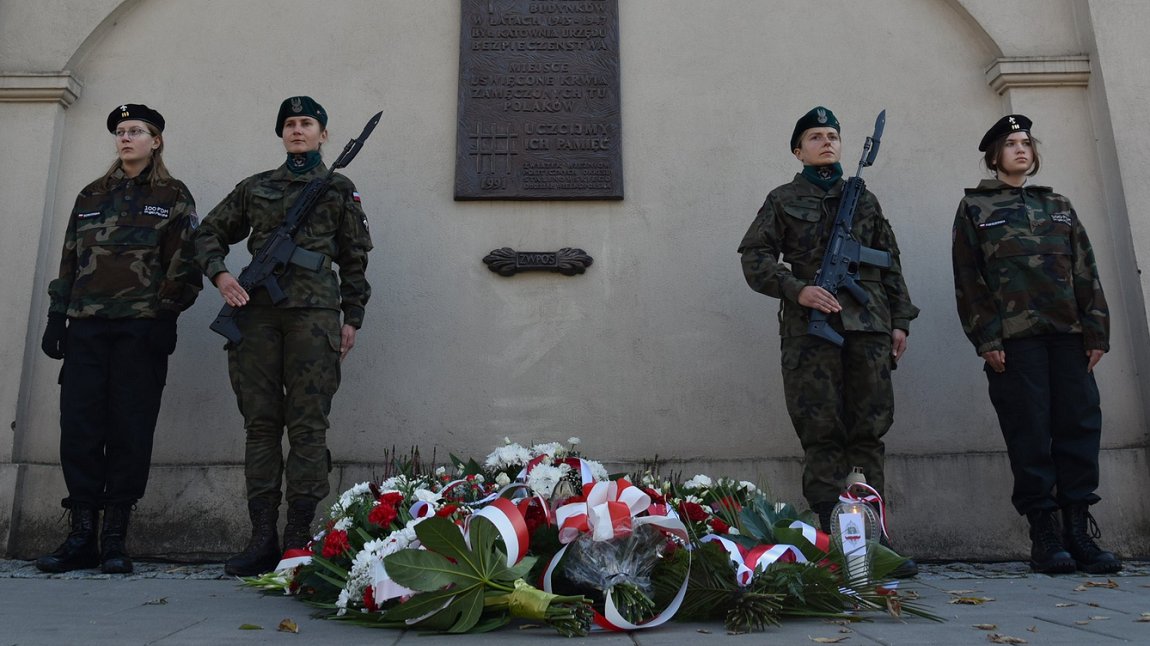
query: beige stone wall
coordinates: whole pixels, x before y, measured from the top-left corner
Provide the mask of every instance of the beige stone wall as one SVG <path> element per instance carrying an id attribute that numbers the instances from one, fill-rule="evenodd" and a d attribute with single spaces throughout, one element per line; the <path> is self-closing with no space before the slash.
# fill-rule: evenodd
<path id="1" fill-rule="evenodd" d="M 1114 316 L 1113 351 L 1098 369 L 1106 420 L 1099 519 L 1109 544 L 1129 555 L 1149 552 L 1146 447 L 1148 392 L 1137 376 L 1150 368 L 1145 288 L 1136 269 L 1150 242 L 1145 212 L 1150 136 L 1140 127 L 1148 81 L 1140 66 L 1150 52 L 1137 28 L 1150 18 L 1150 7 L 1135 0 L 875 0 L 864 2 L 621 0 L 624 197 L 622 202 L 453 202 L 459 7 L 448 0 L 343 0 L 324 3 L 209 0 L 0 0 L 0 115 L 9 138 L 0 162 L 4 233 L 0 240 L 0 357 L 9 377 L 0 384 L 0 420 L 14 430 L 0 442 L 0 541 L 10 554 L 29 556 L 56 540 L 63 485 L 58 466 L 56 364 L 39 353 L 47 283 L 55 272 L 66 215 L 76 192 L 113 158 L 102 123 L 110 107 L 126 101 L 147 103 L 165 113 L 168 166 L 193 190 L 203 216 L 244 176 L 280 164 L 283 150 L 273 131 L 275 109 L 285 95 L 309 93 L 329 108 L 331 141 L 339 148 L 378 109 L 384 121 L 346 174 L 359 186 L 376 240 L 369 273 L 375 293 L 335 402 L 329 443 L 340 468 L 332 477 L 335 490 L 369 476 L 392 446 L 480 456 L 505 436 L 524 442 L 581 436 L 590 454 L 619 465 L 658 455 L 685 470 L 758 478 L 780 498 L 798 501 L 798 446 L 784 409 L 778 365 L 776 302 L 746 288 L 734 249 L 767 191 L 799 170 L 785 146 L 795 119 L 814 104 L 831 105 L 844 124 L 844 165 L 850 173 L 878 110 L 889 111 L 882 153 L 866 178 L 898 233 L 909 287 L 923 314 L 913 326 L 910 352 L 895 375 L 898 413 L 888 441 L 888 478 L 896 535 L 914 554 L 938 558 L 1018 557 L 1025 547 L 1023 523 L 1009 506 L 1009 472 L 978 360 L 960 331 L 950 286 L 949 229 L 962 189 L 981 178 L 977 139 L 1006 110 L 1034 117 L 1045 156 L 1040 181 L 1070 196 L 1093 237 Z M 220 553 L 238 547 L 242 531 L 242 427 L 227 380 L 221 340 L 206 329 L 220 302 L 210 289 L 183 319 L 157 435 L 151 486 L 140 507 L 132 544 L 139 553 Z M 507 280 L 488 271 L 480 259 L 499 246 L 538 250 L 580 246 L 596 259 L 584 276 L 522 275 Z"/>

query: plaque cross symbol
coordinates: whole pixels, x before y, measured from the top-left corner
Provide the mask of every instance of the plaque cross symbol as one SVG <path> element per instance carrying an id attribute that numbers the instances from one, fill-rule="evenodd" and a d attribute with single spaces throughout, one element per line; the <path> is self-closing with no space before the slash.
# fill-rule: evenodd
<path id="1" fill-rule="evenodd" d="M 505 174 L 510 174 L 512 157 L 518 154 L 515 149 L 515 145 L 518 135 L 511 133 L 509 127 L 505 126 L 501 129 L 496 124 L 490 124 L 486 133 L 483 130 L 483 124 L 476 123 L 475 134 L 469 136 L 472 142 L 472 149 L 469 154 L 476 158 L 476 172 L 480 174 L 493 174 L 497 172 L 498 162 L 503 161 Z"/>

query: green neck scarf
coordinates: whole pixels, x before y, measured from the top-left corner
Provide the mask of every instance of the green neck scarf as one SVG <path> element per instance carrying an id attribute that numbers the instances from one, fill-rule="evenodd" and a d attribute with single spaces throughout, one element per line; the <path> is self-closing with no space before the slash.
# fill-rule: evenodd
<path id="1" fill-rule="evenodd" d="M 286 165 L 289 170 L 295 174 L 299 175 L 308 172 L 320 164 L 322 157 L 319 151 L 310 151 L 303 154 L 288 153 Z"/>
<path id="2" fill-rule="evenodd" d="M 815 167 L 816 166 L 805 165 L 801 174 L 805 178 L 812 183 L 828 192 L 833 185 L 842 178 L 843 172 L 841 164 L 837 162 L 831 165 Z"/>

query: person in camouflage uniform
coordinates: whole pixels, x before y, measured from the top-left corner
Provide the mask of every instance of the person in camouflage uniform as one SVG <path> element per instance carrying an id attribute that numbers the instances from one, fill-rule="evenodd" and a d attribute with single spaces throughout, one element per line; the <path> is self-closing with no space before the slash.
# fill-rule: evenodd
<path id="1" fill-rule="evenodd" d="M 804 168 L 792 181 L 771 190 L 739 246 L 744 276 L 752 289 L 780 300 L 779 321 L 783 383 L 788 412 L 804 450 L 802 493 L 828 532 L 831 514 L 852 465 L 863 468 L 868 483 L 881 493 L 884 486 L 884 437 L 893 422 L 893 392 L 890 372 L 905 352 L 910 321 L 918 315 L 903 279 L 895 236 L 874 195 L 869 190 L 861 194 L 851 230 L 862 245 L 892 253 L 890 268 L 861 267 L 859 282 L 870 298 L 864 306 L 848 296 L 841 300 L 812 282 L 823 258 L 843 188 L 839 123 L 831 111 L 820 106 L 805 114 L 795 125 L 789 148 Z M 843 348 L 806 333 L 811 308 L 829 314 L 828 323 L 846 339 Z M 908 560 L 902 574 L 913 574 L 913 563 Z"/>
<path id="2" fill-rule="evenodd" d="M 984 362 L 990 396 L 1000 421 L 1014 478 L 1012 505 L 1029 520 L 1032 544 L 1031 565 L 1034 571 L 1108 573 L 1119 571 L 1122 562 L 1093 542 L 1099 533 L 1088 507 L 1097 502 L 1101 424 L 1100 396 L 1092 371 L 1109 347 L 1109 315 L 1089 238 L 1070 201 L 1048 188 L 1025 183 L 1040 167 L 1036 141 L 1030 133 L 1032 121 L 1023 115 L 1007 115 L 994 124 L 979 143 L 986 167 L 997 175 L 966 191 L 953 222 L 953 271 L 958 311 L 965 333 Z M 1062 532 L 1055 512 L 1062 509 Z"/>
<path id="3" fill-rule="evenodd" d="M 246 428 L 245 475 L 252 535 L 245 549 L 225 562 L 227 573 L 245 577 L 273 569 L 280 556 L 277 522 L 282 480 L 286 475 L 287 523 L 284 530 L 284 550 L 304 548 L 312 537 L 311 526 L 317 503 L 329 493 L 330 455 L 325 444 L 332 399 L 340 383 L 340 363 L 354 345 L 371 291 L 365 275 L 371 241 L 359 194 L 350 179 L 335 173 L 332 183 L 305 220 L 295 239 L 307 261 L 319 258 L 320 269 L 292 264 L 278 280 L 287 300 L 274 307 L 266 288 L 248 294 L 224 265 L 228 247 L 246 238 L 253 256 L 283 219 L 305 186 L 328 172 L 320 157 L 320 147 L 327 139 L 327 112 L 309 96 L 287 98 L 280 106 L 275 129 L 287 151 L 287 161 L 279 168 L 254 175 L 242 181 L 206 218 L 196 237 L 197 259 L 228 305 L 240 308 L 236 318 L 244 340 L 227 346 L 229 375 Z M 282 457 L 281 440 L 286 428 L 289 445 L 287 460 Z"/>
<path id="4" fill-rule="evenodd" d="M 194 303 L 203 282 L 193 260 L 192 233 L 197 224 L 194 200 L 184 184 L 170 175 L 162 159 L 164 118 L 145 105 L 127 104 L 115 108 L 106 119 L 107 130 L 115 135 L 117 158 L 103 177 L 89 184 L 79 193 L 68 221 L 58 277 L 49 283 L 50 307 L 41 349 L 51 358 L 65 360 L 60 375 L 61 465 L 69 495 L 61 503 L 70 511 L 72 532 L 56 551 L 36 559 L 37 568 L 54 573 L 100 565 L 105 573 L 128 573 L 134 568 L 124 547 L 130 511 L 146 490 L 155 429 L 170 355 L 177 344 L 177 316 Z M 99 538 L 97 532 L 100 509 L 105 512 Z"/>

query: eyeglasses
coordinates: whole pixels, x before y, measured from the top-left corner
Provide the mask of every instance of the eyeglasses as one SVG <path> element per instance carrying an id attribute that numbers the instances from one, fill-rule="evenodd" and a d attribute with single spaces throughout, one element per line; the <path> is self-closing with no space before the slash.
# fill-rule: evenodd
<path id="1" fill-rule="evenodd" d="M 136 127 L 127 130 L 119 129 L 113 132 L 113 134 L 117 139 L 125 137 L 132 140 L 144 135 L 150 135 L 151 133 L 145 129 Z"/>

